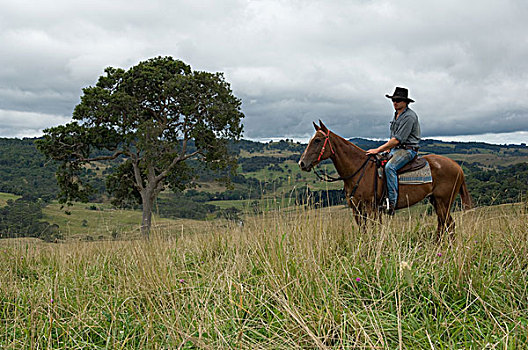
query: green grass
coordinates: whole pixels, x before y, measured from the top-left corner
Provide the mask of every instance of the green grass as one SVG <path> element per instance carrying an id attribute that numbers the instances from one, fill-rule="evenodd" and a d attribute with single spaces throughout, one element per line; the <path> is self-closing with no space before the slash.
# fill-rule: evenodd
<path id="1" fill-rule="evenodd" d="M 270 196 L 259 199 L 241 200 L 219 200 L 206 202 L 209 204 L 215 205 L 222 209 L 234 207 L 240 210 L 245 213 L 254 213 L 256 209 L 256 211 L 272 211 L 292 207 L 296 205 L 296 199 L 289 196 L 288 198 L 287 193 L 282 196 L 277 198 Z"/>
<path id="2" fill-rule="evenodd" d="M 479 154 L 446 154 L 446 156 L 458 162 L 465 163 L 473 163 L 475 162 L 488 167 L 492 168 L 496 168 L 500 166 L 504 167 L 519 163 L 528 162 L 528 155 L 518 156 L 514 156 L 510 155 L 506 156 L 500 154 L 494 153 L 493 154 L 487 153 L 481 153 Z"/>
<path id="3" fill-rule="evenodd" d="M 36 348 L 115 349 L 288 349 L 295 348 L 346 349 L 350 348 L 467 349 L 498 348 L 523 349 L 528 347 L 528 224 L 527 205 L 509 205 L 456 213 L 458 231 L 454 240 L 434 241 L 435 217 L 403 211 L 382 225 L 373 225 L 365 232 L 359 232 L 352 222 L 350 210 L 335 208 L 307 210 L 272 211 L 246 219 L 243 227 L 223 221 L 202 222 L 199 226 L 156 227 L 150 239 L 85 242 L 75 241 L 53 244 L 24 240 L 0 240 L 0 349 Z"/>
<path id="4" fill-rule="evenodd" d="M 0 192 L 0 207 L 6 206 L 8 200 L 15 200 L 21 197 L 19 196 L 8 193 L 4 193 Z"/>
<path id="5" fill-rule="evenodd" d="M 60 204 L 55 202 L 43 208 L 44 220 L 54 224 L 58 224 L 61 232 L 66 239 L 106 239 L 125 236 L 130 238 L 139 236 L 142 214 L 140 210 L 125 210 L 113 209 L 110 205 L 87 203 L 75 203 L 70 207 L 61 208 Z M 172 219 L 162 218 L 154 214 L 153 217 L 153 226 L 155 229 L 166 228 L 176 228 L 180 231 L 182 226 L 187 227 L 202 226 L 203 222 L 184 219 Z"/>
<path id="6" fill-rule="evenodd" d="M 279 178 L 282 182 L 281 186 L 278 183 L 274 189 L 274 193 L 279 197 L 291 191 L 293 186 L 302 187 L 308 185 L 309 188 L 313 190 L 336 189 L 342 189 L 342 182 L 328 183 L 319 181 L 315 174 L 312 172 L 305 172 L 300 169 L 296 162 L 292 161 L 286 161 L 279 165 L 285 172 L 270 171 L 269 169 L 265 168 L 256 172 L 249 172 L 244 174 L 244 176 L 256 178 L 257 180 L 276 183 Z M 336 177 L 338 176 L 332 164 L 326 164 L 316 168 L 321 172 L 328 171 L 332 176 Z"/>

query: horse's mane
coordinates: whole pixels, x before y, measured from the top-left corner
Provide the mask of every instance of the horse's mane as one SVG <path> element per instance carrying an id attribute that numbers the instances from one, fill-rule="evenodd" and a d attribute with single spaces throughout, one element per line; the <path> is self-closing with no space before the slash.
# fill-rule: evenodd
<path id="1" fill-rule="evenodd" d="M 355 144 L 348 140 L 333 132 L 332 132 L 334 135 L 344 143 L 349 146 L 351 146 L 356 149 L 356 150 L 365 153 L 363 152 L 367 152 Z"/>

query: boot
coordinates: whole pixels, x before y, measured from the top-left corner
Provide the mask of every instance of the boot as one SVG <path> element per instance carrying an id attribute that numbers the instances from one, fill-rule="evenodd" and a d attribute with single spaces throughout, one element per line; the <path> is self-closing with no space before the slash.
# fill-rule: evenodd
<path id="1" fill-rule="evenodd" d="M 395 212 L 395 205 L 391 203 L 390 203 L 388 198 L 385 198 L 385 204 L 383 207 L 386 214 L 390 216 L 394 216 Z"/>
<path id="2" fill-rule="evenodd" d="M 387 215 L 392 216 L 394 216 L 395 212 L 395 207 L 392 203 L 390 204 L 389 205 L 387 211 Z"/>

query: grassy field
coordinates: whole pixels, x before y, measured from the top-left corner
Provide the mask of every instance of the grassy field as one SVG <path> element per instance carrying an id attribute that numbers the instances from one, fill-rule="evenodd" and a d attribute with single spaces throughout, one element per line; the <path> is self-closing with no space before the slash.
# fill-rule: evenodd
<path id="1" fill-rule="evenodd" d="M 462 164 L 467 163 L 475 163 L 475 162 L 488 167 L 491 169 L 495 168 L 498 166 L 508 166 L 519 163 L 528 162 L 528 155 L 522 156 L 507 156 L 496 154 L 488 154 L 484 153 L 482 154 L 447 154 L 446 156 Z"/>
<path id="2" fill-rule="evenodd" d="M 484 208 L 456 214 L 457 233 L 453 241 L 434 242 L 435 217 L 404 211 L 382 225 L 373 225 L 365 232 L 358 232 L 352 221 L 350 211 L 342 208 L 278 210 L 247 218 L 243 226 L 221 221 L 202 222 L 196 226 L 175 225 L 155 228 L 149 241 L 122 233 L 121 239 L 90 242 L 70 240 L 56 244 L 24 239 L 0 241 L 0 349 L 101 349 L 304 349 L 308 348 L 329 349 L 526 349 L 528 345 L 528 218 L 526 204 Z"/>
<path id="3" fill-rule="evenodd" d="M 9 200 L 13 200 L 13 201 L 21 197 L 13 194 L 0 192 L 0 207 L 3 207 L 7 205 L 7 201 Z"/>
<path id="4" fill-rule="evenodd" d="M 57 202 L 54 202 L 43 208 L 44 220 L 59 225 L 60 230 L 66 240 L 97 240 L 118 238 L 125 237 L 128 239 L 134 239 L 139 237 L 140 233 L 140 226 L 142 214 L 140 210 L 125 210 L 113 209 L 110 204 L 75 203 L 71 206 L 62 208 Z M 169 231 L 187 229 L 194 229 L 196 227 L 202 227 L 205 223 L 200 221 L 183 219 L 173 219 L 161 218 L 155 214 L 153 216 L 153 225 L 155 229 L 164 229 Z M 68 210 L 68 214 L 64 211 Z"/>
<path id="5" fill-rule="evenodd" d="M 309 172 L 302 171 L 295 161 L 286 161 L 279 166 L 283 169 L 283 172 L 271 171 L 265 168 L 255 172 L 250 172 L 244 173 L 245 176 L 252 177 L 258 180 L 277 184 L 274 189 L 278 197 L 291 191 L 293 186 L 304 187 L 307 185 L 313 190 L 342 189 L 343 185 L 341 182 L 331 183 L 320 181 L 313 172 Z M 326 170 L 329 175 L 336 177 L 340 176 L 336 172 L 334 166 L 331 164 L 323 164 L 317 170 L 323 174 Z M 278 185 L 278 179 L 282 181 L 281 185 Z"/>

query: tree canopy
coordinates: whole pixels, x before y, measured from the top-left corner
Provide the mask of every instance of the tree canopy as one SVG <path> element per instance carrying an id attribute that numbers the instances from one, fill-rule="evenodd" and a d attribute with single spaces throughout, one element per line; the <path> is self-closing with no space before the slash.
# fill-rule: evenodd
<path id="1" fill-rule="evenodd" d="M 91 188 L 80 176 L 87 163 L 114 160 L 120 161 L 119 166 L 106 182 L 117 200 L 140 200 L 143 208 L 142 232 L 147 234 L 150 227 L 153 202 L 160 192 L 168 186 L 180 190 L 188 187 L 194 171 L 188 160 L 197 159 L 211 169 L 220 170 L 233 165 L 236 160 L 227 150 L 228 140 L 239 140 L 242 130 L 241 100 L 234 96 L 222 73 L 212 73 L 192 70 L 187 64 L 171 57 L 157 57 L 140 63 L 127 70 L 108 67 L 95 86 L 84 88 L 80 103 L 74 109 L 72 123 L 46 129 L 43 139 L 38 141 L 38 148 L 48 157 L 58 161 L 57 179 L 60 188 L 59 201 L 64 204 L 73 201 L 87 201 Z"/>

